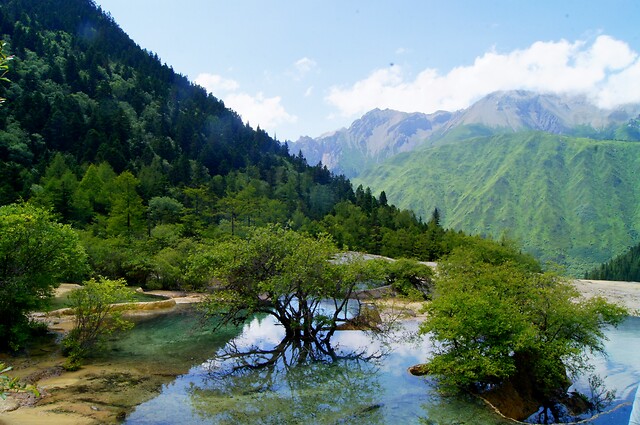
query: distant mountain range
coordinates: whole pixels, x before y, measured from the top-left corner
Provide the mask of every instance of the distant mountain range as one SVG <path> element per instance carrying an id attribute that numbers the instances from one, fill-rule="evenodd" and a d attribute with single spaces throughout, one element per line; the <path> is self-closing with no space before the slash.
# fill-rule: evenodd
<path id="1" fill-rule="evenodd" d="M 640 104 L 629 105 L 611 110 L 605 110 L 595 106 L 582 96 L 563 96 L 552 94 L 542 94 L 526 91 L 505 91 L 489 94 L 466 109 L 452 112 L 440 111 L 431 114 L 413 113 L 375 109 L 367 113 L 350 126 L 315 138 L 302 137 L 289 147 L 292 152 L 301 151 L 311 165 L 321 162 L 331 170 L 351 178 L 397 154 L 411 151 L 420 146 L 432 146 L 474 136 L 526 130 L 536 130 L 557 134 L 583 136 L 599 139 L 614 138 L 616 131 L 640 114 Z M 624 135 L 623 140 L 634 139 L 637 135 Z"/>
<path id="2" fill-rule="evenodd" d="M 640 161 L 640 124 L 640 105 L 630 105 L 612 110 L 604 110 L 592 105 L 585 98 L 512 91 L 490 94 L 465 110 L 427 114 L 375 110 L 368 113 L 349 127 L 315 139 L 303 138 L 290 149 L 300 149 L 311 163 L 321 161 L 332 170 L 345 173 L 357 184 L 370 187 L 374 194 L 384 191 L 390 202 L 413 211 L 427 220 L 434 208 L 439 208 L 444 226 L 476 234 L 511 237 L 543 261 L 551 261 L 566 266 L 570 274 L 578 276 L 640 242 Z"/>

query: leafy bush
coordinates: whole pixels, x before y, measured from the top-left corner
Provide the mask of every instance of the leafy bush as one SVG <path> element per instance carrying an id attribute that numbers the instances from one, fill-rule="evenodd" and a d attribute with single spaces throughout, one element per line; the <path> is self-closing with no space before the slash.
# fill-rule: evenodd
<path id="1" fill-rule="evenodd" d="M 63 341 L 64 352 L 68 357 L 65 367 L 70 370 L 75 370 L 80 366 L 81 360 L 85 357 L 107 336 L 117 331 L 125 330 L 132 327 L 132 323 L 123 319 L 121 312 L 114 310 L 112 304 L 126 300 L 131 300 L 132 292 L 127 288 L 124 279 L 112 280 L 104 278 L 98 280 L 92 279 L 86 282 L 83 287 L 71 293 L 69 297 L 75 317 L 75 324 L 73 330 L 67 335 Z"/>
<path id="2" fill-rule="evenodd" d="M 86 255 L 75 232 L 69 226 L 57 223 L 48 210 L 25 203 L 0 207 L 0 345 L 16 349 L 23 345 L 30 333 L 29 326 L 28 313 L 44 308 L 54 289 L 61 280 L 71 280 L 79 278 L 86 270 Z"/>

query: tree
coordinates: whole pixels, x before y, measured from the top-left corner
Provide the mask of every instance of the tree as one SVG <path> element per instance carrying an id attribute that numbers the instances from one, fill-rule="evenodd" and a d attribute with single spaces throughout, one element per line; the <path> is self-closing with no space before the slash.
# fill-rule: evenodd
<path id="1" fill-rule="evenodd" d="M 92 279 L 84 283 L 83 287 L 72 292 L 69 297 L 74 316 L 74 327 L 66 337 L 63 342 L 65 353 L 69 356 L 65 365 L 66 369 L 73 370 L 78 368 L 82 359 L 87 356 L 96 345 L 101 342 L 103 338 L 117 331 L 129 329 L 133 323 L 122 319 L 121 313 L 114 308 L 114 303 L 132 300 L 132 292 L 127 288 L 124 279 L 114 280 L 101 278 L 98 280 Z"/>
<path id="2" fill-rule="evenodd" d="M 7 82 L 11 81 L 5 76 L 8 72 L 8 62 L 13 58 L 7 55 L 4 51 L 6 44 L 4 41 L 0 41 L 0 81 Z M 0 104 L 6 100 L 0 96 Z"/>
<path id="3" fill-rule="evenodd" d="M 113 235 L 124 235 L 129 239 L 144 228 L 144 208 L 142 199 L 138 194 L 136 190 L 139 183 L 130 171 L 125 171 L 116 178 L 113 185 L 112 200 L 112 205 L 108 220 L 108 232 Z"/>
<path id="4" fill-rule="evenodd" d="M 170 224 L 178 222 L 184 206 L 174 198 L 162 196 L 164 197 L 154 197 L 149 200 L 148 214 L 151 221 L 155 224 Z"/>
<path id="5" fill-rule="evenodd" d="M 511 387 L 523 398 L 533 402 L 534 411 L 522 412 L 521 420 L 532 414 L 541 405 L 552 411 L 562 401 L 570 382 L 569 377 L 586 371 L 585 352 L 603 352 L 604 325 L 617 325 L 626 315 L 625 310 L 600 298 L 585 300 L 578 298 L 579 294 L 568 281 L 550 272 L 540 273 L 538 265 L 512 247 L 486 241 L 483 245 L 455 249 L 447 260 L 439 264 L 434 299 L 427 308 L 428 318 L 420 327 L 421 334 L 429 333 L 439 348 L 426 365 L 426 371 L 438 377 L 444 387 L 482 392 L 489 388 L 496 392 L 501 388 Z"/>
<path id="6" fill-rule="evenodd" d="M 235 239 L 217 246 L 205 254 L 193 259 L 194 271 L 201 276 L 205 275 L 215 277 L 219 282 L 213 290 L 207 303 L 207 311 L 222 318 L 221 323 L 242 322 L 257 312 L 273 315 L 285 329 L 286 337 L 299 340 L 328 342 L 340 321 L 346 319 L 346 310 L 349 299 L 357 283 L 367 279 L 370 272 L 364 262 L 355 259 L 332 261 L 337 251 L 330 239 L 325 234 L 315 238 L 278 227 L 255 228 L 249 238 L 243 240 Z M 320 306 L 324 302 L 328 302 L 330 309 Z"/>
<path id="7" fill-rule="evenodd" d="M 28 336 L 28 313 L 43 308 L 57 285 L 62 279 L 73 280 L 78 279 L 86 270 L 86 255 L 75 232 L 69 226 L 56 223 L 49 211 L 27 204 L 14 204 L 0 207 L 0 345 L 18 349 Z"/>
<path id="8" fill-rule="evenodd" d="M 414 260 L 406 259 L 397 259 L 399 260 L 390 262 L 384 261 L 382 264 L 386 274 L 386 280 L 398 293 L 411 299 L 422 300 L 430 298 L 433 288 L 433 270 L 429 266 Z"/>

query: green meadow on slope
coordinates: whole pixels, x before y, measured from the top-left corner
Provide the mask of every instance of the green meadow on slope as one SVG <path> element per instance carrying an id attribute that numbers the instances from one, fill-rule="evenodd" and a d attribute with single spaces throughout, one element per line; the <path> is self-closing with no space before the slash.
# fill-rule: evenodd
<path id="1" fill-rule="evenodd" d="M 363 173 L 355 182 L 370 186 L 374 194 L 384 190 L 389 200 L 402 208 L 408 208 L 427 219 L 436 206 L 441 212 L 444 225 L 475 234 L 483 234 L 498 237 L 505 235 L 517 241 L 528 251 L 545 262 L 550 261 L 565 266 L 570 274 L 580 276 L 595 266 L 623 252 L 639 241 L 640 219 L 640 179 L 636 173 L 640 165 L 640 142 L 604 141 L 555 135 L 539 132 L 522 132 L 474 138 L 398 155 L 383 165 Z"/>

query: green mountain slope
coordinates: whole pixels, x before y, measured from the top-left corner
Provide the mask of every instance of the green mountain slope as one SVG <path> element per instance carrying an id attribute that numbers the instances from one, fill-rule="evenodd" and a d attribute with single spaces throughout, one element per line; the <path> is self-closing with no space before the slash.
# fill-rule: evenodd
<path id="1" fill-rule="evenodd" d="M 186 259 L 204 244 L 212 244 L 221 239 L 246 235 L 255 227 L 276 224 L 314 234 L 325 232 L 333 236 L 340 247 L 383 255 L 434 260 L 456 246 L 476 239 L 442 229 L 436 220 L 421 223 L 413 213 L 395 208 L 381 193 L 379 201 L 369 190 L 354 188 L 346 177 L 332 174 L 322 163 L 311 167 L 302 155 L 290 155 L 287 145 L 279 142 L 260 129 L 253 129 L 219 100 L 160 61 L 158 56 L 139 47 L 120 27 L 91 0 L 0 0 L 0 40 L 6 43 L 1 51 L 12 55 L 6 81 L 0 82 L 0 96 L 7 99 L 0 108 L 0 206 L 23 200 L 52 211 L 58 220 L 79 229 L 94 274 L 124 279 L 143 287 L 188 288 L 203 282 L 188 281 Z"/>
<path id="2" fill-rule="evenodd" d="M 373 192 L 384 190 L 389 200 L 402 208 L 409 208 L 425 218 L 436 207 L 440 209 L 444 225 L 469 232 L 497 236 L 505 234 L 521 243 L 525 249 L 545 261 L 552 261 L 566 266 L 570 274 L 579 275 L 618 254 L 639 241 L 640 221 L 640 179 L 637 174 L 640 164 L 640 143 L 573 138 L 538 132 L 528 132 L 475 138 L 397 156 L 386 164 L 366 172 L 354 181 L 370 186 Z"/>

